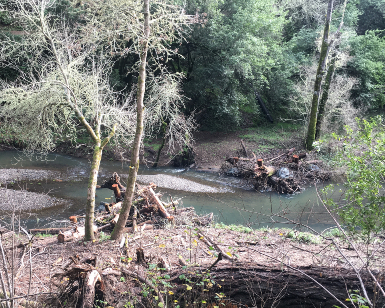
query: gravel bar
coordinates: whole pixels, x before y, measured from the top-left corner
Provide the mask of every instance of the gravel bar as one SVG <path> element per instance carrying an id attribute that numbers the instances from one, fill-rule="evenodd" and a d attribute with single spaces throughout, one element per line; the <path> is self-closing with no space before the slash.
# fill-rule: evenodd
<path id="1" fill-rule="evenodd" d="M 193 192 L 220 193 L 224 193 L 229 190 L 216 188 L 211 186 L 205 185 L 189 180 L 169 175 L 159 174 L 155 175 L 137 175 L 137 181 L 143 184 L 147 184 L 151 182 L 160 187 L 175 190 L 179 190 Z"/>
<path id="2" fill-rule="evenodd" d="M 45 194 L 36 193 L 32 192 L 24 191 L 18 191 L 4 188 L 0 188 L 0 211 L 11 211 L 13 210 L 18 211 L 22 211 L 42 209 L 55 206 L 59 204 L 63 204 L 64 200 L 59 199 L 51 197 Z"/>
<path id="3" fill-rule="evenodd" d="M 47 170 L 22 169 L 0 169 L 0 184 L 5 184 L 15 182 L 22 180 L 36 180 L 49 179 L 60 178 L 60 172 L 51 171 Z"/>

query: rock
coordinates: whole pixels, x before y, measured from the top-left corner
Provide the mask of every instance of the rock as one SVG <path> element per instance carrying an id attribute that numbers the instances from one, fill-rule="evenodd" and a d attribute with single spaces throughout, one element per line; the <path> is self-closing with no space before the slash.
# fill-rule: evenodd
<path id="1" fill-rule="evenodd" d="M 320 171 L 320 168 L 318 166 L 313 164 L 309 164 L 307 168 L 309 171 Z"/>
<path id="2" fill-rule="evenodd" d="M 226 175 L 233 176 L 237 176 L 239 175 L 239 171 L 238 168 L 234 167 L 230 169 L 229 168 L 226 172 Z"/>
<path id="3" fill-rule="evenodd" d="M 292 174 L 288 168 L 283 167 L 279 169 L 277 174 L 278 176 L 279 177 L 284 179 L 288 178 L 292 176 Z"/>

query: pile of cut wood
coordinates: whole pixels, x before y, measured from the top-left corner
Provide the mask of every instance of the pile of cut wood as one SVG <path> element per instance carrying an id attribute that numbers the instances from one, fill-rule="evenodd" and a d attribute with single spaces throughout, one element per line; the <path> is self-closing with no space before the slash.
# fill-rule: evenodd
<path id="1" fill-rule="evenodd" d="M 322 171 L 318 166 L 323 162 L 319 160 L 310 160 L 306 161 L 307 153 L 301 153 L 295 154 L 295 148 L 290 149 L 279 155 L 273 158 L 263 159 L 257 159 L 256 155 L 252 153 L 252 158 L 248 157 L 246 148 L 242 142 L 242 146 L 246 157 L 231 157 L 226 160 L 221 169 L 224 174 L 243 178 L 247 179 L 249 183 L 253 185 L 255 189 L 260 191 L 271 190 L 286 194 L 291 194 L 302 191 L 300 184 L 308 184 L 310 181 L 327 180 L 330 175 Z"/>
<path id="2" fill-rule="evenodd" d="M 213 220 L 213 213 L 203 216 L 197 215 L 193 207 L 178 207 L 181 203 L 181 199 L 173 200 L 171 196 L 171 202 L 164 202 L 160 200 L 161 194 L 154 191 L 156 185 L 152 183 L 147 186 L 141 186 L 137 184 L 135 192 L 133 204 L 130 211 L 129 220 L 127 220 L 125 233 L 128 233 L 149 230 L 156 228 L 161 228 L 167 224 L 180 225 L 192 224 L 202 226 L 209 225 Z M 115 202 L 111 203 L 100 202 L 104 206 L 104 210 L 96 214 L 94 230 L 95 234 L 101 231 L 112 231 L 118 221 L 124 198 L 126 187 L 121 184 L 119 175 L 113 172 L 113 175 L 101 185 L 96 188 L 107 188 L 114 191 L 115 198 Z M 34 229 L 30 229 L 30 233 L 34 234 L 38 233 L 43 234 L 57 234 L 58 242 L 62 243 L 73 240 L 81 239 L 85 233 L 85 229 L 81 221 L 77 222 L 79 218 L 84 218 L 84 216 L 69 216 L 72 227 L 60 228 Z"/>

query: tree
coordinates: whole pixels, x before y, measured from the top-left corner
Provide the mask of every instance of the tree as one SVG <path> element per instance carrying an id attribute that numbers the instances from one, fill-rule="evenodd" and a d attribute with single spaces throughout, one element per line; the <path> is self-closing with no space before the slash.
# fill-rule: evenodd
<path id="1" fill-rule="evenodd" d="M 348 65 L 348 72 L 353 76 L 359 79 L 360 82 L 358 87 L 355 87 L 352 92 L 352 96 L 357 106 L 363 106 L 372 109 L 381 108 L 385 108 L 385 42 L 384 31 L 369 31 L 363 35 L 353 37 L 350 41 L 352 58 Z"/>
<path id="2" fill-rule="evenodd" d="M 190 132 L 193 127 L 192 119 L 186 119 L 179 114 L 180 102 L 182 98 L 179 90 L 180 74 L 170 74 L 166 68 L 167 59 L 179 50 L 170 48 L 170 42 L 183 38 L 185 24 L 194 22 L 195 16 L 185 15 L 182 9 L 163 0 L 151 1 L 151 13 L 152 19 L 150 19 L 150 5 L 149 0 L 134 0 L 130 1 L 111 1 L 104 3 L 93 3 L 93 10 L 98 13 L 89 18 L 87 32 L 97 33 L 108 33 L 102 39 L 108 42 L 108 47 L 113 55 L 136 55 L 140 58 L 134 67 L 138 67 L 139 72 L 136 85 L 136 127 L 133 145 L 131 152 L 131 157 L 127 187 L 119 219 L 111 236 L 112 239 L 119 239 L 122 233 L 131 208 L 139 163 L 139 153 L 142 142 L 143 132 L 146 125 L 148 135 L 157 131 L 156 127 L 160 128 L 162 123 L 165 118 L 169 123 L 167 130 L 170 147 L 175 142 L 187 143 L 190 138 Z"/>
<path id="3" fill-rule="evenodd" d="M 334 4 L 334 0 L 329 0 L 327 11 L 326 18 L 323 35 L 319 61 L 314 85 L 314 89 L 308 126 L 307 135 L 305 142 L 306 148 L 310 151 L 313 147 L 313 142 L 315 141 L 317 118 L 318 106 L 323 78 L 328 58 L 329 53 L 334 42 L 341 30 L 343 23 L 347 0 L 344 1 L 343 5 L 341 21 L 339 27 L 337 31 L 334 35 L 334 38 L 329 41 L 329 35 L 332 17 L 333 8 Z"/>
<path id="4" fill-rule="evenodd" d="M 87 194 L 85 239 L 91 241 L 94 237 L 93 229 L 96 183 L 103 149 L 114 135 L 118 135 L 119 141 L 130 143 L 130 135 L 132 120 L 132 114 L 129 109 L 118 108 L 117 100 L 108 83 L 107 72 L 110 65 L 108 62 L 103 63 L 103 57 L 95 54 L 95 42 L 87 45 L 77 34 L 79 29 L 75 28 L 71 29 L 61 20 L 52 15 L 46 15 L 47 10 L 55 3 L 44 0 L 36 1 L 22 0 L 14 0 L 16 9 L 13 13 L 26 32 L 22 40 L 16 41 L 10 37 L 3 46 L 3 61 L 16 56 L 23 54 L 30 58 L 31 74 L 23 74 L 15 84 L 2 84 L 0 99 L 3 103 L 0 113 L 11 131 L 28 144 L 30 150 L 52 150 L 56 142 L 63 139 L 76 138 L 76 134 L 79 124 L 85 128 L 93 143 L 93 156 Z"/>
<path id="5" fill-rule="evenodd" d="M 148 47 L 148 41 L 150 33 L 150 9 L 149 0 L 143 0 L 143 7 L 144 22 L 143 27 L 143 37 L 139 48 L 140 56 L 139 72 L 137 96 L 137 118 L 136 129 L 133 146 L 126 192 L 121 211 L 118 221 L 111 235 L 111 239 L 120 239 L 124 229 L 133 201 L 137 173 L 139 166 L 139 152 L 142 138 L 143 128 L 144 98 L 146 82 L 146 66 Z"/>
<path id="6" fill-rule="evenodd" d="M 187 73 L 184 85 L 185 95 L 191 99 L 186 103 L 188 110 L 197 110 L 200 114 L 200 122 L 205 128 L 214 129 L 225 129 L 241 124 L 242 112 L 252 113 L 256 122 L 263 117 L 255 98 L 253 86 L 264 98 L 278 89 L 280 95 L 275 96 L 273 107 L 278 109 L 284 101 L 283 97 L 287 94 L 291 85 L 284 82 L 281 87 L 273 85 L 273 81 L 281 74 L 284 69 L 290 70 L 285 61 L 282 31 L 284 26 L 287 21 L 282 7 L 277 5 L 276 1 L 249 0 L 245 1 L 231 0 L 223 1 L 188 1 L 186 10 L 191 14 L 197 11 L 202 22 L 192 26 L 191 36 L 179 46 L 174 45 L 179 51 L 180 55 L 175 55 L 170 63 L 170 70 Z M 270 96 L 265 101 L 268 109 L 272 106 Z M 265 91 L 271 86 L 271 92 Z"/>

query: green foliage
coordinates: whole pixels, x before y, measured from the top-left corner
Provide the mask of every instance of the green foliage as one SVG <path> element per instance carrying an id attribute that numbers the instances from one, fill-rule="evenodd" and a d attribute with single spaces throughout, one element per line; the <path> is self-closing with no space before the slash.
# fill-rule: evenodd
<path id="1" fill-rule="evenodd" d="M 110 235 L 109 234 L 105 234 L 102 230 L 99 235 L 99 240 L 102 242 L 110 239 Z"/>
<path id="2" fill-rule="evenodd" d="M 258 151 L 268 151 L 274 148 L 282 147 L 282 141 L 286 139 L 294 138 L 298 138 L 302 137 L 302 126 L 300 125 L 288 123 L 276 123 L 278 124 L 265 125 L 261 127 L 253 128 L 248 129 L 249 133 L 239 136 L 240 138 L 256 142 L 258 143 Z"/>
<path id="3" fill-rule="evenodd" d="M 339 228 L 333 228 L 324 233 L 324 236 L 327 237 L 343 237 L 343 234 Z"/>
<path id="4" fill-rule="evenodd" d="M 359 290 L 349 290 L 349 298 L 346 299 L 347 302 L 351 302 L 354 304 L 352 305 L 357 304 L 359 308 L 370 308 L 368 300 L 364 297 L 358 294 L 359 292 Z M 340 308 L 340 306 L 335 305 L 332 307 L 336 308 Z"/>
<path id="5" fill-rule="evenodd" d="M 358 129 L 353 131 L 350 127 L 346 127 L 346 136 L 340 136 L 334 135 L 336 139 L 343 143 L 335 157 L 335 164 L 346 165 L 346 180 L 345 185 L 347 189 L 345 193 L 345 200 L 344 204 L 335 203 L 333 200 L 326 198 L 325 202 L 338 215 L 349 231 L 353 233 L 360 230 L 365 239 L 369 242 L 372 235 L 385 230 L 385 215 L 383 215 L 385 208 L 384 183 L 385 169 L 385 129 L 383 120 L 380 116 L 369 120 L 364 120 L 357 119 Z"/>
<path id="6" fill-rule="evenodd" d="M 360 14 L 358 23 L 358 27 L 357 31 L 359 35 L 364 35 L 366 31 L 371 30 L 381 30 L 385 29 L 385 4 L 384 0 L 367 0 L 363 1 L 361 0 L 358 4 L 358 9 L 360 10 Z"/>
<path id="7" fill-rule="evenodd" d="M 220 223 L 216 223 L 214 226 L 214 228 L 229 230 L 234 231 L 245 233 L 252 233 L 253 231 L 253 229 L 246 227 L 242 225 L 238 225 L 230 224 L 232 225 L 227 225 L 222 222 Z"/>
<path id="8" fill-rule="evenodd" d="M 384 31 L 369 31 L 364 35 L 352 38 L 350 42 L 351 46 L 352 59 L 348 64 L 349 72 L 355 77 L 359 78 L 360 84 L 352 93 L 358 104 L 372 108 L 383 107 L 385 106 L 385 42 Z"/>
<path id="9" fill-rule="evenodd" d="M 299 242 L 309 244 L 317 244 L 321 243 L 321 241 L 320 237 L 312 234 L 308 232 L 299 232 L 292 230 L 290 230 L 286 235 L 286 237 Z"/>
<path id="10" fill-rule="evenodd" d="M 238 125 L 241 120 L 241 111 L 244 106 L 256 104 L 253 87 L 259 91 L 268 86 L 269 74 L 273 69 L 278 71 L 281 66 L 282 53 L 281 40 L 282 28 L 286 21 L 284 12 L 276 6 L 273 0 L 263 1 L 249 0 L 245 1 L 235 0 L 215 1 L 208 2 L 204 5 L 197 2 L 190 3 L 189 8 L 193 15 L 197 8 L 204 12 L 201 16 L 206 16 L 205 23 L 201 25 L 196 25 L 187 45 L 182 45 L 182 54 L 187 54 L 186 61 L 179 60 L 177 67 L 188 75 L 184 88 L 187 96 L 191 98 L 190 109 L 205 109 L 201 122 L 209 129 L 228 128 L 232 125 Z M 254 115 L 260 117 L 259 110 Z"/>

